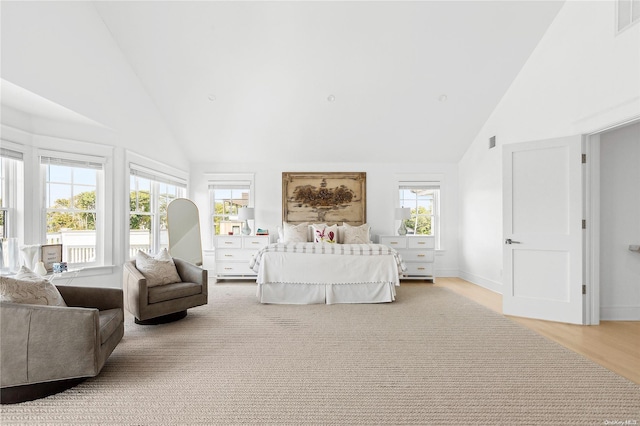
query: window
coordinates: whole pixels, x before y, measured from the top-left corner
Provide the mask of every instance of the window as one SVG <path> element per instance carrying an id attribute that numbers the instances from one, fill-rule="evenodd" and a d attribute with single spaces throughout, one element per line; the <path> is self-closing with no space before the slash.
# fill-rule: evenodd
<path id="1" fill-rule="evenodd" d="M 238 219 L 238 208 L 249 206 L 250 188 L 248 181 L 246 184 L 227 184 L 221 183 L 209 186 L 211 199 L 211 204 L 213 208 L 213 213 L 212 215 L 214 227 L 214 235 L 238 234 L 244 223 Z"/>
<path id="2" fill-rule="evenodd" d="M 44 210 L 46 230 L 46 244 L 63 244 L 62 260 L 74 264 L 101 264 L 103 256 L 101 242 L 105 219 L 99 208 L 103 204 L 104 158 L 74 155 L 67 157 L 43 156 L 40 159 L 45 188 L 44 195 L 45 201 Z"/>
<path id="3" fill-rule="evenodd" d="M 156 254 L 164 248 L 168 248 L 167 217 L 167 205 L 176 198 L 184 198 L 186 194 L 186 183 L 184 179 L 168 175 L 130 163 L 130 193 L 129 202 L 130 206 L 129 225 L 129 257 L 133 258 L 138 250 Z"/>
<path id="4" fill-rule="evenodd" d="M 11 238 L 17 238 L 16 222 L 18 213 L 18 181 L 22 181 L 23 169 L 23 156 L 21 152 L 10 150 L 2 147 L 0 150 L 0 239 Z"/>
<path id="5" fill-rule="evenodd" d="M 243 221 L 238 219 L 238 209 L 241 207 L 249 207 L 253 206 L 253 201 L 254 175 L 249 173 L 247 174 L 239 173 L 207 174 L 210 201 L 211 231 L 211 235 L 219 235 L 238 234 L 241 232 Z"/>
<path id="6" fill-rule="evenodd" d="M 436 247 L 439 247 L 439 210 L 440 188 L 439 183 L 429 182 L 400 182 L 399 187 L 399 207 L 411 208 L 411 218 L 405 221 L 405 225 L 408 231 L 407 235 L 430 235 L 436 237 Z"/>

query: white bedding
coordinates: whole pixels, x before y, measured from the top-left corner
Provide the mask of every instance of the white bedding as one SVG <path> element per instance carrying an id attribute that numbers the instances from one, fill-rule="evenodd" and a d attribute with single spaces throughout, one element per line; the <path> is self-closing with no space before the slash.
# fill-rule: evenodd
<path id="1" fill-rule="evenodd" d="M 399 285 L 399 277 L 406 267 L 396 250 L 386 246 L 377 244 L 284 243 L 275 243 L 261 249 L 251 261 L 250 265 L 257 274 L 258 298 L 263 303 L 280 303 L 299 304 L 322 303 L 375 303 L 390 302 L 395 299 L 395 287 Z"/>

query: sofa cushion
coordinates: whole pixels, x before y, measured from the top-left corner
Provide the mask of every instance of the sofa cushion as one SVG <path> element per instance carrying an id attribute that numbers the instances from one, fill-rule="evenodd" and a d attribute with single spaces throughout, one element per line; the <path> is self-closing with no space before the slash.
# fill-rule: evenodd
<path id="1" fill-rule="evenodd" d="M 99 312 L 100 336 L 101 340 L 101 344 L 104 344 L 109 338 L 119 327 L 124 321 L 124 317 L 123 310 L 119 308 L 104 310 Z"/>
<path id="2" fill-rule="evenodd" d="M 199 284 L 191 282 L 181 282 L 149 288 L 148 301 L 150 304 L 157 303 L 190 296 L 202 293 L 202 286 Z"/>
<path id="3" fill-rule="evenodd" d="M 47 280 L 41 277 L 26 279 L 16 279 L 4 276 L 0 278 L 0 300 L 16 303 L 29 304 L 59 306 L 65 307 L 67 306 L 57 288 Z"/>
<path id="4" fill-rule="evenodd" d="M 136 267 L 143 275 L 146 278 L 148 287 L 152 287 L 174 283 L 181 281 L 173 260 L 165 248 L 159 253 L 153 257 L 142 251 L 137 252 L 135 261 Z"/>

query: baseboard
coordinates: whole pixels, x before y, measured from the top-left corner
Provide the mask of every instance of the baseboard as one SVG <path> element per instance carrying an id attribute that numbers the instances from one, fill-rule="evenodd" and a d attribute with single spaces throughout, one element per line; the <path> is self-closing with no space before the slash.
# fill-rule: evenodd
<path id="1" fill-rule="evenodd" d="M 600 306 L 600 320 L 608 321 L 640 321 L 640 307 L 634 306 Z"/>
<path id="2" fill-rule="evenodd" d="M 495 292 L 499 294 L 503 294 L 503 286 L 501 282 L 496 281 L 485 278 L 465 271 L 459 270 L 458 273 L 458 277 L 465 280 L 489 290 Z"/>

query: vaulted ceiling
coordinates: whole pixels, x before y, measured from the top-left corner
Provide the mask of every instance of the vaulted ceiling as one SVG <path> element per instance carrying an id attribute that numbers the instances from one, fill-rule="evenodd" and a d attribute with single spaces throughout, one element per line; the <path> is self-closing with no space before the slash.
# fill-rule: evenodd
<path id="1" fill-rule="evenodd" d="M 202 162 L 260 162 L 266 159 L 290 162 L 320 161 L 325 162 L 458 162 L 536 46 L 562 5 L 562 1 L 449 1 L 397 2 L 357 1 L 280 2 L 156 1 L 124 2 L 114 1 L 93 3 L 125 57 L 191 161 Z"/>

